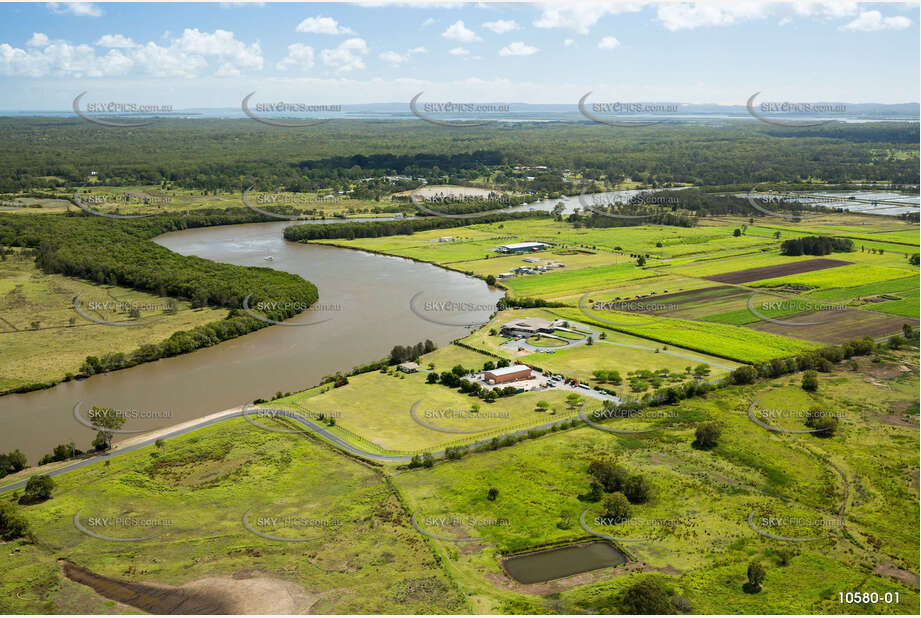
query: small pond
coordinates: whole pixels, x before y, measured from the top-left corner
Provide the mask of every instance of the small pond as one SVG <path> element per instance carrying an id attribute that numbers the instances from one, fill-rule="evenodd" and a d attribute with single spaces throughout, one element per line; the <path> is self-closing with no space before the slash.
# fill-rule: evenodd
<path id="1" fill-rule="evenodd" d="M 616 566 L 627 562 L 626 556 L 612 544 L 604 541 L 593 541 L 591 542 L 523 554 L 507 558 L 502 563 L 505 570 L 513 579 L 522 584 L 529 584 L 547 581 L 607 567 Z"/>

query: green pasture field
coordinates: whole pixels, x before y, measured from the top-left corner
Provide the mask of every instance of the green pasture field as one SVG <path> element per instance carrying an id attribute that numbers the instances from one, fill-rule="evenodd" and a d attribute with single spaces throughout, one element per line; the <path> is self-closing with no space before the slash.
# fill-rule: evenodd
<path id="1" fill-rule="evenodd" d="M 586 522 L 600 533 L 649 541 L 620 543 L 626 551 L 688 599 L 694 613 L 824 612 L 869 613 L 909 612 L 918 605 L 917 587 L 874 572 L 883 565 L 895 565 L 908 577 L 919 568 L 914 528 L 897 522 L 918 520 L 917 490 L 912 475 L 918 445 L 917 428 L 880 424 L 878 408 L 894 394 L 918 388 L 917 375 L 912 372 L 872 385 L 862 381 L 862 373 L 875 370 L 869 359 L 860 359 L 860 372 L 841 368 L 821 377 L 818 403 L 847 411 L 834 438 L 772 433 L 750 421 L 745 411 L 753 400 L 782 401 L 800 397 L 799 374 L 748 387 L 734 387 L 668 409 L 672 414 L 648 422 L 655 431 L 639 435 L 618 435 L 587 428 L 565 431 L 492 452 L 470 454 L 461 461 L 400 474 L 395 481 L 411 506 L 427 517 L 447 516 L 486 523 L 454 530 L 453 536 L 485 536 L 476 544 L 434 541 L 452 576 L 481 611 L 576 612 L 617 613 L 616 593 L 643 575 L 607 570 L 559 581 L 552 595 L 515 584 L 500 569 L 501 552 L 583 538 L 578 516 L 587 508 Z M 652 500 L 632 508 L 633 521 L 613 526 L 594 521 L 601 513 L 600 505 L 578 499 L 589 486 L 588 464 L 595 458 L 610 458 L 653 483 Z M 839 606 L 839 590 L 899 591 L 900 606 Z M 763 517 L 787 518 L 765 529 L 784 536 L 809 534 L 825 540 L 808 543 L 781 542 L 757 535 L 746 523 L 753 510 L 760 524 Z M 711 451 L 692 447 L 694 427 L 710 419 L 722 425 L 722 437 Z M 755 596 L 743 591 L 747 564 L 758 559 L 768 572 L 764 589 Z M 789 520 L 839 521 L 845 524 L 818 528 Z M 890 372 L 909 354 L 876 367 Z M 495 501 L 486 499 L 489 488 L 498 490 Z M 853 382 L 863 383 L 856 392 L 847 387 Z"/>
<path id="2" fill-rule="evenodd" d="M 618 370 L 626 382 L 629 372 L 640 370 L 654 371 L 664 369 L 681 377 L 680 382 L 688 380 L 689 376 L 682 375 L 687 367 L 695 367 L 702 363 L 711 364 L 710 380 L 728 374 L 726 367 L 735 369 L 738 363 L 698 352 L 671 346 L 664 346 L 655 342 L 604 329 L 607 339 L 595 341 L 592 346 L 582 345 L 556 351 L 552 354 L 535 353 L 523 356 L 516 360 L 589 383 L 598 383 L 592 374 L 596 370 Z M 619 386 L 609 386 L 621 394 L 630 394 L 630 387 L 625 383 Z M 666 379 L 665 385 L 675 385 Z M 653 349 L 637 349 L 637 347 Z"/>
<path id="3" fill-rule="evenodd" d="M 588 250 L 584 253 L 580 253 L 561 255 L 556 251 L 551 250 L 530 254 L 511 256 L 502 256 L 492 257 L 485 259 L 450 263 L 450 267 L 484 277 L 490 274 L 497 276 L 501 273 L 508 272 L 515 267 L 526 266 L 538 266 L 553 262 L 564 266 L 542 274 L 520 276 L 516 275 L 515 280 L 546 276 L 551 273 L 567 272 L 584 268 L 615 264 L 620 264 L 632 261 L 629 257 L 601 250 Z M 525 262 L 524 257 L 540 257 L 541 262 L 533 263 Z M 509 279 L 506 283 L 513 280 Z"/>
<path id="4" fill-rule="evenodd" d="M 46 274 L 37 269 L 32 259 L 17 253 L 0 262 L 0 343 L 5 353 L 0 356 L 0 390 L 6 390 L 37 382 L 59 381 L 69 373 L 76 374 L 88 355 L 100 356 L 112 352 L 131 352 L 144 343 L 166 339 L 175 332 L 222 319 L 227 310 L 209 308 L 191 309 L 189 303 L 115 286 L 97 284 L 56 274 Z M 124 323 L 134 321 L 147 323 L 130 326 L 117 326 L 95 323 L 79 315 L 74 308 L 75 296 L 81 296 L 79 304 L 85 312 L 99 319 Z M 140 308 L 140 318 L 132 319 L 128 314 L 128 308 L 135 305 Z M 175 314 L 163 312 L 170 301 L 178 307 Z"/>
<path id="5" fill-rule="evenodd" d="M 115 604 L 62 576 L 57 560 L 62 558 L 108 577 L 178 586 L 210 576 L 229 579 L 244 572 L 302 585 L 314 613 L 452 613 L 467 610 L 422 537 L 413 531 L 407 513 L 378 471 L 344 456 L 313 439 L 260 429 L 239 418 L 166 441 L 162 448 L 149 447 L 57 477 L 52 500 L 19 508 L 39 541 L 35 544 L 16 542 L 5 544 L 4 578 L 0 578 L 0 610 L 12 613 L 134 613 L 130 607 Z M 248 523 L 259 532 L 284 537 L 320 537 L 312 542 L 282 542 L 261 538 L 243 528 L 242 516 L 252 508 Z M 330 524 L 312 527 L 258 524 L 260 517 L 301 518 Z M 77 513 L 82 526 L 100 535 L 115 537 L 152 537 L 140 542 L 114 542 L 93 538 L 79 532 L 72 521 Z M 93 518 L 137 518 L 145 521 L 140 526 L 93 524 Z"/>
<path id="6" fill-rule="evenodd" d="M 350 440 L 353 433 L 381 452 L 422 452 L 456 442 L 470 442 L 483 438 L 485 434 L 506 427 L 545 423 L 573 413 L 565 404 L 565 392 L 551 391 L 522 393 L 490 403 L 439 384 L 426 384 L 427 373 L 404 374 L 392 371 L 387 373 L 371 372 L 349 378 L 349 384 L 307 397 L 296 394 L 273 401 L 271 405 L 322 413 L 336 417 L 336 424 L 331 430 L 343 429 L 342 438 Z M 416 422 L 411 415 L 411 409 L 417 401 L 416 415 L 426 423 L 440 428 L 470 433 L 443 432 L 431 429 Z M 537 401 L 546 400 L 555 411 L 541 412 L 536 409 Z M 480 412 L 472 412 L 473 404 L 479 404 Z M 444 366 L 440 371 L 449 371 L 450 367 Z"/>
<path id="7" fill-rule="evenodd" d="M 653 323 L 648 323 L 648 316 L 608 311 L 589 311 L 595 318 L 586 317 L 579 309 L 558 308 L 551 311 L 562 318 L 584 321 L 596 325 L 607 324 L 612 321 L 622 323 L 609 328 L 648 339 L 741 362 L 759 362 L 816 348 L 818 344 L 767 333 L 756 333 L 738 326 L 667 318 L 662 318 Z M 627 322 L 638 322 L 634 326 Z"/>
<path id="8" fill-rule="evenodd" d="M 509 288 L 511 294 L 518 297 L 539 297 L 553 299 L 569 295 L 591 291 L 616 289 L 619 283 L 642 278 L 644 273 L 651 277 L 656 277 L 656 273 L 642 270 L 633 263 L 629 263 L 559 272 L 560 271 L 505 280 L 504 284 Z"/>
<path id="9" fill-rule="evenodd" d="M 910 267 L 902 268 L 893 268 L 863 264 L 854 264 L 844 266 L 768 279 L 759 280 L 748 284 L 753 287 L 776 287 L 786 285 L 800 285 L 823 289 L 850 287 L 903 278 L 911 274 Z"/>
<path id="10" fill-rule="evenodd" d="M 434 370 L 438 372 L 448 371 L 458 364 L 469 369 L 481 369 L 487 361 L 495 361 L 493 357 L 453 344 L 444 346 L 420 357 L 417 363 L 424 368 L 429 368 L 430 364 L 434 364 Z"/>
<path id="11" fill-rule="evenodd" d="M 746 269 L 798 262 L 815 258 L 815 256 L 797 256 L 793 257 L 780 255 L 777 251 L 724 256 L 719 254 L 702 258 L 696 261 L 682 263 L 675 265 L 662 265 L 659 269 L 663 271 L 687 276 L 700 277 L 712 276 Z"/>
<path id="12" fill-rule="evenodd" d="M 882 294 L 904 292 L 918 289 L 919 285 L 917 275 L 903 278 L 849 287 L 815 290 L 809 293 L 809 297 L 829 301 L 844 301 Z"/>
<path id="13" fill-rule="evenodd" d="M 596 297 L 601 298 L 608 298 L 631 299 L 652 294 L 662 294 L 693 290 L 712 286 L 714 282 L 678 275 L 673 275 L 668 271 L 664 271 L 669 274 L 656 274 L 661 271 L 657 269 L 637 269 L 637 278 L 623 281 L 611 290 L 605 291 L 592 290 L 592 294 L 587 297 L 585 301 L 587 304 Z M 570 294 L 554 297 L 554 300 L 576 306 L 585 293 L 576 291 Z"/>
<path id="14" fill-rule="evenodd" d="M 897 294 L 902 297 L 901 300 L 895 300 L 878 303 L 866 304 L 865 308 L 876 311 L 909 317 L 919 318 L 919 304 L 921 304 L 921 297 L 918 289 L 908 291 Z"/>

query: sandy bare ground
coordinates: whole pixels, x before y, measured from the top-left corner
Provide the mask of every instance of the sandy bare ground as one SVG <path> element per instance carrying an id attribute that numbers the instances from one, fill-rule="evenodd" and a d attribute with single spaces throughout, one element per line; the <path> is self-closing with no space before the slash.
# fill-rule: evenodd
<path id="1" fill-rule="evenodd" d="M 246 577 L 207 577 L 192 581 L 180 586 L 124 581 L 100 575 L 62 559 L 60 563 L 67 578 L 73 581 L 90 587 L 104 597 L 136 608 L 149 613 L 164 614 L 306 614 L 321 595 L 311 594 L 296 584 L 264 576 Z"/>
<path id="2" fill-rule="evenodd" d="M 200 417 L 181 423 L 149 432 L 129 437 L 121 441 L 116 442 L 115 446 L 123 448 L 147 441 L 156 439 L 167 435 L 174 432 L 183 430 L 201 423 L 234 415 L 242 410 L 242 405 Z"/>

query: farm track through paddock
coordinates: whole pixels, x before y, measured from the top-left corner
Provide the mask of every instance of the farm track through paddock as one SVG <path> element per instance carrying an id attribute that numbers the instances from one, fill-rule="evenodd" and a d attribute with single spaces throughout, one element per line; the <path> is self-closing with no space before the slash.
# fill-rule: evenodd
<path id="1" fill-rule="evenodd" d="M 853 262 L 828 258 L 815 259 L 786 264 L 748 269 L 729 272 L 702 278 L 720 283 L 737 284 L 809 272 L 853 264 Z"/>

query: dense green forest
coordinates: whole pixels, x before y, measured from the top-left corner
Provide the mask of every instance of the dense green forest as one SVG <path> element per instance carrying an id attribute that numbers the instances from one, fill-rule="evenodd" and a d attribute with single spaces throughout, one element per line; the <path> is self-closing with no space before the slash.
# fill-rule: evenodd
<path id="1" fill-rule="evenodd" d="M 326 224 L 305 224 L 289 226 L 284 229 L 284 239 L 292 241 L 305 241 L 321 239 L 348 239 L 404 235 L 426 230 L 459 227 L 480 223 L 489 223 L 506 220 L 530 218 L 545 218 L 551 216 L 547 213 L 540 211 L 532 212 L 515 212 L 499 213 L 467 218 L 452 218 L 430 217 L 409 219 L 365 222 L 350 222 Z"/>
<path id="2" fill-rule="evenodd" d="M 101 357 L 88 357 L 82 369 L 86 375 L 113 370 L 206 347 L 270 325 L 241 311 L 244 299 L 251 294 L 250 305 L 264 301 L 277 304 L 274 310 L 263 312 L 272 320 L 280 321 L 289 318 L 316 302 L 319 293 L 314 285 L 297 275 L 268 268 L 238 266 L 175 253 L 151 241 L 153 237 L 166 232 L 195 227 L 261 221 L 265 219 L 245 209 L 229 209 L 225 211 L 206 211 L 184 216 L 160 216 L 130 220 L 116 220 L 83 214 L 53 215 L 0 215 L 0 247 L 15 246 L 31 248 L 35 253 L 37 266 L 44 271 L 191 300 L 194 306 L 222 306 L 230 309 L 225 319 L 174 334 L 158 344 L 148 344 L 129 354 L 111 354 Z M 37 384 L 21 390 L 29 390 L 47 385 Z"/>
<path id="3" fill-rule="evenodd" d="M 101 182 L 112 186 L 165 183 L 206 191 L 239 191 L 253 183 L 293 191 L 348 187 L 361 178 L 398 174 L 460 184 L 491 173 L 493 182 L 506 188 L 550 192 L 567 189 L 559 173 L 537 170 L 522 173 L 513 166 L 547 166 L 551 171 L 576 170 L 586 179 L 606 179 L 609 183 L 628 178 L 653 187 L 681 183 L 705 186 L 745 183 L 818 180 L 834 183 L 869 181 L 919 184 L 917 123 L 832 124 L 819 127 L 788 129 L 751 122 L 730 122 L 723 125 L 667 124 L 638 128 L 619 128 L 579 122 L 503 123 L 453 130 L 413 121 L 334 121 L 297 130 L 274 128 L 246 120 L 206 119 L 162 120 L 148 127 L 116 130 L 91 125 L 79 119 L 43 118 L 0 118 L 6 148 L 0 151 L 0 193 L 27 191 L 51 186 L 72 187 L 82 185 L 93 170 Z"/>

